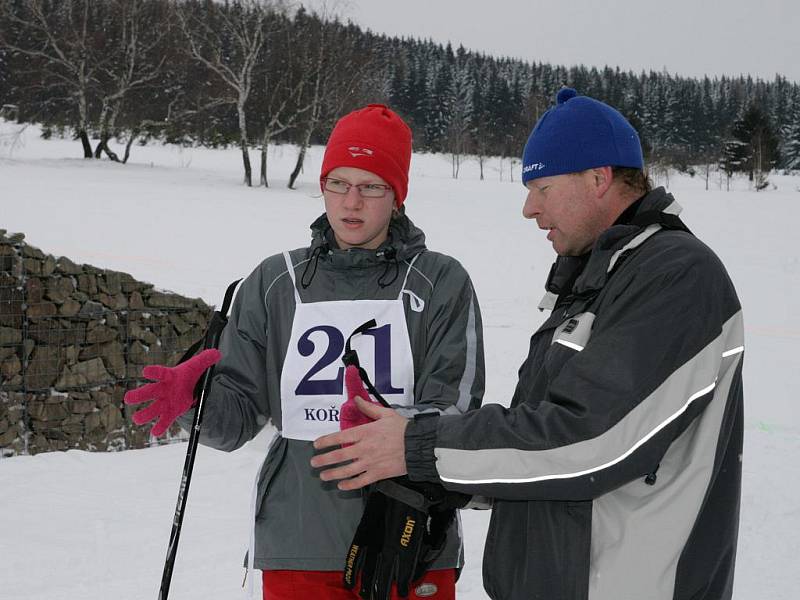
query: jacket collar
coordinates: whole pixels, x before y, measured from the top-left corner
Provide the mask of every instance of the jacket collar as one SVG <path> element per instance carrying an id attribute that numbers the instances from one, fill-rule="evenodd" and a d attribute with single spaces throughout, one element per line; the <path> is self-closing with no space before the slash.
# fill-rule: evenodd
<path id="1" fill-rule="evenodd" d="M 671 194 L 667 193 L 663 186 L 655 189 L 635 202 L 628 211 L 624 212 L 616 223 L 602 233 L 590 252 L 580 257 L 558 257 L 553 265 L 546 285 L 548 293 L 540 308 L 549 308 L 555 299 L 553 295 L 559 296 L 570 292 L 577 296 L 592 296 L 604 286 L 618 261 L 625 254 L 640 246 L 651 235 L 660 229 L 659 225 L 640 226 L 630 223 L 636 216 L 646 212 L 663 212 L 677 215 L 682 210 Z"/>
<path id="2" fill-rule="evenodd" d="M 404 212 L 390 221 L 388 238 L 379 248 L 372 250 L 358 248 L 340 249 L 337 243 L 332 229 L 326 215 L 322 214 L 311 224 L 312 240 L 309 250 L 309 256 L 318 251 L 321 260 L 335 267 L 350 268 L 362 268 L 378 265 L 382 265 L 388 262 L 409 260 L 426 249 L 424 232 L 413 224 Z"/>

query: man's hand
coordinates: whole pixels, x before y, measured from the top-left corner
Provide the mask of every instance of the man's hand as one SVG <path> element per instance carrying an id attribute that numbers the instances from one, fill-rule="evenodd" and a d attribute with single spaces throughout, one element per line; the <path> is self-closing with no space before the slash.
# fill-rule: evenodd
<path id="1" fill-rule="evenodd" d="M 320 477 L 323 481 L 340 480 L 337 487 L 342 490 L 352 490 L 361 488 L 376 481 L 406 474 L 404 435 L 408 420 L 391 409 L 378 406 L 359 397 L 355 397 L 359 410 L 375 421 L 370 423 L 321 437 L 314 441 L 314 449 L 337 448 L 311 458 L 311 465 L 316 468 L 348 463 L 321 471 Z"/>

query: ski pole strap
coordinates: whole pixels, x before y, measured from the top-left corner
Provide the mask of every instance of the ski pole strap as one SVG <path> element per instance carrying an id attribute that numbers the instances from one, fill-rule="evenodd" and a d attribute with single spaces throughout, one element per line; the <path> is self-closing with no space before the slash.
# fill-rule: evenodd
<path id="1" fill-rule="evenodd" d="M 345 352 L 342 358 L 345 366 L 355 365 L 355 366 L 360 368 L 357 352 L 351 349 L 351 341 L 352 337 L 358 334 L 362 334 L 363 332 L 376 327 L 376 323 L 375 319 L 371 319 L 358 327 L 353 331 L 347 339 L 345 346 Z"/>
<path id="2" fill-rule="evenodd" d="M 204 338 L 204 349 L 215 348 L 217 347 L 222 332 L 228 321 L 228 312 L 230 308 L 235 290 L 241 279 L 238 279 L 230 284 L 227 288 L 221 308 L 213 313 Z"/>
<path id="3" fill-rule="evenodd" d="M 206 349 L 218 347 L 221 335 L 228 321 L 227 316 L 233 297 L 234 292 L 237 286 L 241 282 L 241 278 L 231 283 L 227 288 L 221 308 L 218 310 L 213 311 L 212 315 L 204 335 L 189 347 L 178 361 L 177 364 L 181 364 L 196 354 L 201 348 Z M 193 396 L 196 400 L 201 396 L 205 378 L 201 376 L 196 383 Z"/>
<path id="4" fill-rule="evenodd" d="M 227 323 L 227 314 L 231 304 L 234 292 L 241 279 L 238 279 L 230 284 L 227 289 L 224 298 L 223 303 L 219 311 L 213 311 L 211 319 L 203 336 L 191 345 L 185 352 L 177 362 L 177 364 L 181 364 L 196 354 L 200 348 L 207 349 L 214 347 L 213 342 L 215 336 L 218 338 Z"/>
<path id="5" fill-rule="evenodd" d="M 380 404 L 385 407 L 390 408 L 389 404 L 377 390 L 370 380 L 366 372 L 360 365 L 357 351 L 351 348 L 351 340 L 354 335 L 361 334 L 368 330 L 376 327 L 376 323 L 375 319 L 371 319 L 355 329 L 347 339 L 345 347 L 345 352 L 342 358 L 343 362 L 346 367 L 352 365 L 357 367 L 359 374 L 369 393 L 373 395 Z"/>
<path id="6" fill-rule="evenodd" d="M 423 494 L 418 491 L 402 485 L 391 479 L 378 481 L 373 485 L 374 489 L 389 497 L 396 499 L 420 511 L 427 512 L 430 507 L 431 503 Z"/>

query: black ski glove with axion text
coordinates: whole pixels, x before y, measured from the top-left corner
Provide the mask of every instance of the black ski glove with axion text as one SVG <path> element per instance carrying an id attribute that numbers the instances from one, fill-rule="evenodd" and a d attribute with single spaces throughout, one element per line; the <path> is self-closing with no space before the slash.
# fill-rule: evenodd
<path id="1" fill-rule="evenodd" d="M 359 596 L 366 600 L 389 600 L 393 584 L 397 585 L 398 596 L 407 597 L 412 583 L 420 579 L 444 548 L 447 531 L 455 518 L 457 509 L 465 506 L 470 496 L 445 490 L 443 486 L 434 483 L 412 482 L 405 477 L 376 482 L 369 488 L 364 511 L 347 554 L 344 573 L 344 587 L 352 590 L 360 581 Z M 389 407 L 386 401 L 371 383 L 350 343 L 352 337 L 374 327 L 376 321 L 370 320 L 356 329 L 347 340 L 343 360 L 346 368 L 344 377 L 348 400 L 342 407 L 340 425 L 344 428 L 358 425 L 363 415 L 355 406 L 355 397 L 359 396 L 368 401 L 370 392 L 381 405 Z"/>
<path id="2" fill-rule="evenodd" d="M 352 590 L 360 580 L 359 596 L 366 600 L 388 600 L 391 596 L 392 585 L 396 584 L 399 597 L 407 597 L 412 584 L 422 578 L 444 547 L 448 529 L 455 519 L 457 509 L 466 505 L 469 496 L 449 491 L 436 484 L 413 482 L 404 477 L 377 482 L 370 487 L 364 512 L 348 552 L 344 572 L 344 586 Z"/>

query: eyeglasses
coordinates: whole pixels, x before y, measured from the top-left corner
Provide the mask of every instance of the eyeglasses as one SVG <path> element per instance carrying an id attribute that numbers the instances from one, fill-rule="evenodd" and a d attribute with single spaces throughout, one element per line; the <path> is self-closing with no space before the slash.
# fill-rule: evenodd
<path id="1" fill-rule="evenodd" d="M 351 187 L 357 188 L 359 195 L 365 198 L 383 198 L 393 188 L 388 185 L 373 183 L 357 184 L 355 185 L 340 179 L 326 177 L 321 179 L 324 190 L 337 194 L 346 194 L 350 191 Z"/>

